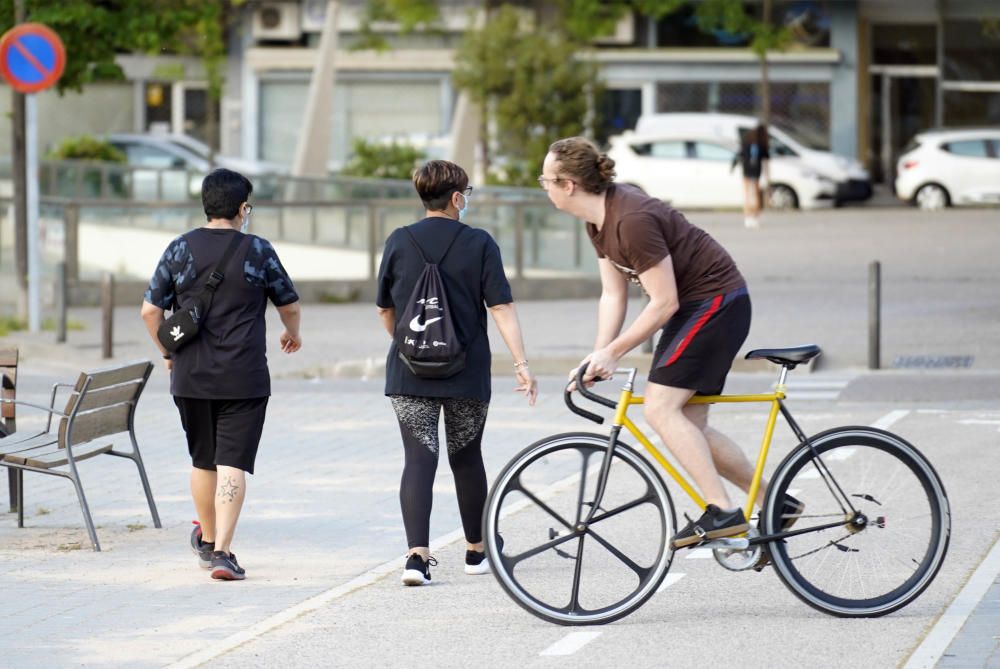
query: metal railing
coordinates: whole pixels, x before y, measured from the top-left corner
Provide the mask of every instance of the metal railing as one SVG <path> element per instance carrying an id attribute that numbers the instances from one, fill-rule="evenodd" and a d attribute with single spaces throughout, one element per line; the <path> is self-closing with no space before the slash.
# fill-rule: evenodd
<path id="1" fill-rule="evenodd" d="M 44 274 L 52 277 L 59 262 L 65 262 L 67 280 L 93 279 L 110 270 L 118 276 L 147 280 L 160 254 L 173 237 L 205 223 L 200 205 L 165 202 L 132 202 L 120 200 L 82 200 L 42 197 L 40 225 Z M 385 240 L 392 230 L 422 218 L 423 210 L 412 198 L 404 199 L 348 199 L 288 202 L 258 202 L 253 209 L 251 231 L 273 242 L 286 262 L 296 256 L 298 266 L 289 267 L 291 273 L 317 280 L 374 280 Z M 544 201 L 491 198 L 476 198 L 467 218 L 470 225 L 489 231 L 498 244 L 511 278 L 567 278 L 596 275 L 596 261 L 581 223 Z M 0 226 L 7 227 L 11 201 L 0 197 Z M 8 246 L 11 237 L 1 235 Z"/>
<path id="2" fill-rule="evenodd" d="M 154 202 L 198 202 L 204 172 L 182 168 L 141 167 L 107 162 L 79 160 L 43 160 L 38 163 L 40 196 L 80 200 Z M 378 199 L 415 199 L 412 182 L 406 180 L 369 179 L 333 175 L 321 178 L 294 177 L 280 174 L 250 176 L 254 186 L 254 200 L 281 202 L 295 201 L 316 202 L 329 200 Z M 508 200 L 545 201 L 544 193 L 538 189 L 491 186 L 476 186 L 477 196 Z M 0 159 L 0 182 L 12 180 L 10 159 Z M 0 187 L 0 196 L 10 195 Z"/>

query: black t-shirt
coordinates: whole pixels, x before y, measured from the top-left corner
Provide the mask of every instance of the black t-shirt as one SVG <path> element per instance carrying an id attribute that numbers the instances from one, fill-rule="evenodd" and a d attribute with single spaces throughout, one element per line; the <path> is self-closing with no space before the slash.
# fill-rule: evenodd
<path id="1" fill-rule="evenodd" d="M 270 396 L 270 380 L 266 355 L 265 311 L 268 299 L 279 307 L 299 300 L 294 287 L 270 243 L 262 238 L 229 229 L 199 228 L 178 237 L 167 247 L 155 271 L 145 295 L 146 301 L 165 310 L 186 305 L 201 293 L 207 280 L 221 258 L 233 235 L 244 237 L 224 270 L 225 279 L 220 283 L 195 340 L 172 355 L 171 392 L 174 396 L 211 399 L 242 399 Z"/>
<path id="2" fill-rule="evenodd" d="M 398 358 L 396 344 L 392 342 L 387 358 L 385 394 L 392 395 L 478 399 L 488 402 L 491 392 L 491 357 L 487 332 L 486 307 L 513 302 L 509 284 L 504 271 L 498 246 L 486 231 L 473 228 L 449 218 L 431 217 L 417 222 L 409 228 L 429 262 L 440 262 L 439 267 L 458 334 L 466 349 L 466 365 L 463 371 L 447 379 L 425 379 L 414 376 Z M 403 229 L 397 229 L 387 238 L 378 276 L 377 306 L 384 308 L 395 308 L 398 318 L 424 268 L 424 262 L 419 252 Z M 454 242 L 442 261 L 441 256 L 454 237 Z"/>

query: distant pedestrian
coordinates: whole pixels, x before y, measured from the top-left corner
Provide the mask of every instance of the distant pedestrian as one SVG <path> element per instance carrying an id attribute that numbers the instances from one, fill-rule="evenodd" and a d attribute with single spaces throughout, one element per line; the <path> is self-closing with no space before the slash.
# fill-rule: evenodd
<path id="1" fill-rule="evenodd" d="M 469 227 L 460 221 L 469 207 L 471 191 L 465 170 L 448 161 L 430 161 L 415 173 L 413 183 L 426 211 L 424 219 L 393 232 L 386 241 L 377 282 L 377 310 L 387 332 L 393 337 L 401 327 L 406 339 L 399 343 L 421 347 L 444 346 L 451 337 L 441 327 L 448 321 L 465 348 L 464 368 L 445 378 L 421 378 L 401 356 L 395 339 L 387 356 L 385 393 L 391 400 L 402 435 L 405 461 L 400 488 L 400 502 L 409 551 L 401 581 L 406 585 L 423 585 L 431 583 L 430 567 L 437 563 L 429 554 L 429 525 L 439 448 L 438 424 L 443 408 L 449 463 L 452 470 L 467 547 L 464 571 L 468 574 L 486 574 L 490 569 L 484 550 L 481 520 L 487 492 L 487 480 L 480 446 L 491 396 L 491 353 L 487 333 L 487 309 L 513 357 L 517 388 L 533 406 L 537 393 L 537 383 L 528 366 L 519 323 L 497 244 L 486 231 Z M 445 294 L 424 299 L 428 304 L 446 298 L 450 318 L 440 315 L 402 319 L 415 288 L 428 262 L 438 264 Z"/>
<path id="2" fill-rule="evenodd" d="M 245 572 L 230 549 L 246 491 L 246 473 L 252 474 L 271 389 L 266 355 L 265 314 L 268 300 L 275 304 L 285 329 L 279 339 L 282 352 L 292 353 L 301 349 L 299 298 L 273 247 L 266 239 L 245 233 L 250 221 L 252 184 L 242 174 L 219 168 L 205 177 L 202 186 L 202 200 L 208 223 L 174 239 L 163 254 L 147 289 L 141 314 L 152 338 L 162 353 L 192 459 L 190 485 L 198 520 L 189 540 L 202 568 L 210 568 L 212 579 L 243 580 Z M 158 341 L 157 331 L 167 309 L 192 308 L 232 244 L 236 245 L 222 269 L 223 277 L 207 310 L 200 314 L 200 329 L 192 341 L 172 354 Z"/>
<path id="3" fill-rule="evenodd" d="M 763 124 L 758 124 L 755 128 L 741 132 L 739 153 L 734 156 L 731 168 L 735 167 L 738 162 L 741 166 L 743 175 L 744 205 L 744 221 L 747 228 L 759 228 L 761 212 L 763 208 L 762 190 L 760 183 L 761 176 L 767 172 L 768 162 L 770 158 L 767 127 Z"/>

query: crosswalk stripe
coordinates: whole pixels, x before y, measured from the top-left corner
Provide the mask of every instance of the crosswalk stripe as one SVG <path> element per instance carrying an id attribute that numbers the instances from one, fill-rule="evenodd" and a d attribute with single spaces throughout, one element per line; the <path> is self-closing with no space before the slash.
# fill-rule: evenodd
<path id="1" fill-rule="evenodd" d="M 540 655 L 545 656 L 565 656 L 573 654 L 602 634 L 602 631 L 579 631 L 570 633 L 541 652 Z"/>
<path id="2" fill-rule="evenodd" d="M 675 584 L 686 575 L 683 573 L 668 573 L 664 580 L 661 584 L 657 590 L 658 593 L 661 592 L 670 586 Z"/>

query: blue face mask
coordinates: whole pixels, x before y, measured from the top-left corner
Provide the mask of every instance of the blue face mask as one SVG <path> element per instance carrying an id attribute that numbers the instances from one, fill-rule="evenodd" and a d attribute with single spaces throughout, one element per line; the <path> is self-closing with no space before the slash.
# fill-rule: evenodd
<path id="1" fill-rule="evenodd" d="M 464 199 L 464 206 L 459 209 L 458 216 L 458 220 L 462 220 L 464 218 L 469 206 L 469 197 L 463 193 L 462 195 Z"/>
<path id="2" fill-rule="evenodd" d="M 249 214 L 244 217 L 240 230 L 241 233 L 246 234 L 250 221 L 250 216 Z"/>

